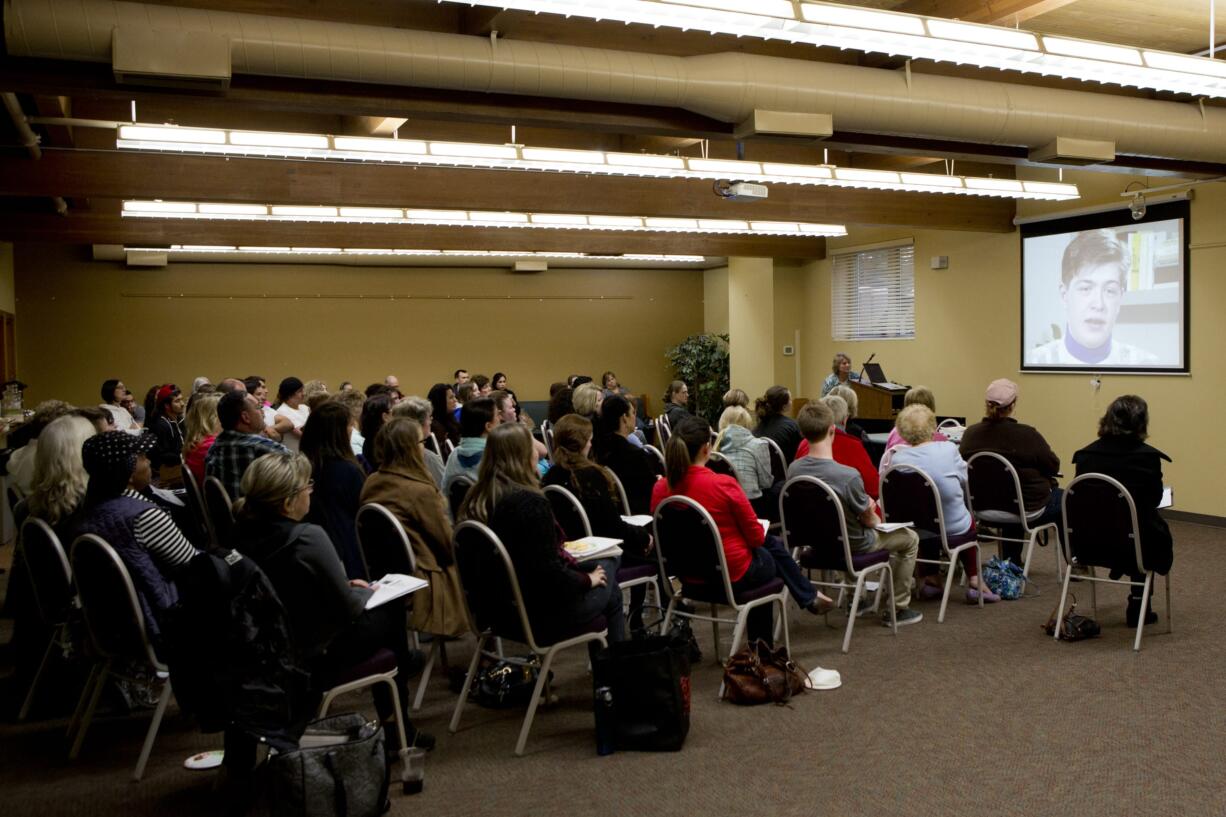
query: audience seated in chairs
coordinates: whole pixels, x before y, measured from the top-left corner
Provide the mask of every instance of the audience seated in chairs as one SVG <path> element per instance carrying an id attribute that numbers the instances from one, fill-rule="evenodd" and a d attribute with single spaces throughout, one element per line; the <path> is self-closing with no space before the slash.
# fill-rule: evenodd
<path id="1" fill-rule="evenodd" d="M 266 455 L 255 461 L 243 476 L 243 498 L 236 506 L 235 549 L 254 560 L 266 574 L 286 610 L 296 650 L 310 668 L 316 693 L 323 693 L 329 679 L 370 658 L 379 648 L 394 652 L 399 672 L 396 681 L 401 702 L 408 702 L 407 683 L 419 669 L 421 656 L 408 648 L 404 599 L 395 599 L 368 611 L 364 607 L 372 592 L 365 580 L 346 578 L 344 568 L 323 528 L 303 521 L 311 506 L 311 464 L 304 455 L 285 452 Z M 434 737 L 413 728 L 406 713 L 402 713 L 409 742 L 426 749 L 434 746 Z M 391 695 L 382 687 L 375 687 L 375 702 L 380 718 L 386 722 L 392 717 Z"/>
<path id="2" fill-rule="evenodd" d="M 593 432 L 592 425 L 586 418 L 574 414 L 561 418 L 555 429 L 554 463 L 541 481 L 544 486 L 555 485 L 564 487 L 577 497 L 586 512 L 593 535 L 623 540 L 621 566 L 657 564 L 651 535 L 646 527 L 629 524 L 622 519 L 620 501 L 615 485 L 605 471 L 590 459 Z M 642 628 L 642 608 L 646 593 L 646 585 L 631 588 L 630 629 Z"/>
<path id="3" fill-rule="evenodd" d="M 471 630 L 453 551 L 452 530 L 443 498 L 427 470 L 422 457 L 422 426 L 414 420 L 397 416 L 380 430 L 374 441 L 380 468 L 367 479 L 361 493 L 360 504 L 379 503 L 399 520 L 411 543 L 418 577 L 429 581 L 430 587 L 414 594 L 409 626 L 413 630 L 445 636 L 461 636 Z"/>
<path id="4" fill-rule="evenodd" d="M 443 383 L 436 383 L 426 395 L 432 406 L 432 423 L 429 430 L 434 434 L 441 446 L 445 440 L 449 440 L 454 445 L 458 445 L 461 435 L 461 430 L 454 412 L 458 405 L 456 399 L 453 387 Z"/>
<path id="5" fill-rule="evenodd" d="M 1098 439 L 1076 452 L 1072 459 L 1078 476 L 1090 473 L 1104 474 L 1117 480 L 1127 489 L 1135 504 L 1143 559 L 1146 568 L 1162 575 L 1169 573 L 1173 563 L 1173 543 L 1169 527 L 1157 509 L 1163 493 L 1162 460 L 1170 461 L 1170 457 L 1145 442 L 1148 436 L 1148 407 L 1145 400 L 1135 395 L 1125 395 L 1115 399 L 1099 422 Z M 1143 590 L 1134 586 L 1131 590 L 1126 615 L 1127 626 L 1136 627 L 1139 619 Z M 1151 609 L 1146 613 L 1145 624 L 1157 622 L 1158 614 Z M 1130 574 L 1132 581 L 1144 583 L 1145 575 Z M 1131 563 L 1133 553 L 1122 554 L 1123 561 Z M 1113 572 L 1109 578 L 1118 578 L 1124 574 Z"/>
<path id="6" fill-rule="evenodd" d="M 657 468 L 654 456 L 635 443 L 636 410 L 632 402 L 619 395 L 605 397 L 602 407 L 602 412 L 596 425 L 593 444 L 597 461 L 615 474 L 624 486 L 631 514 L 649 514 L 651 507 L 651 491 L 657 479 Z"/>
<path id="7" fill-rule="evenodd" d="M 843 426 L 848 415 L 847 403 L 841 397 L 831 394 L 824 397 L 820 401 L 830 409 L 835 425 L 833 452 L 833 458 L 837 463 L 853 468 L 859 473 L 866 492 L 874 500 L 879 499 L 879 474 L 861 440 L 846 432 Z M 797 450 L 797 460 L 809 455 L 809 441 L 803 440 Z"/>
<path id="8" fill-rule="evenodd" d="M 755 587 L 777 577 L 782 580 L 799 606 L 817 615 L 827 613 L 833 604 L 830 599 L 817 592 L 777 536 L 767 536 L 756 514 L 736 479 L 716 473 L 705 467 L 711 450 L 711 432 L 708 422 L 690 415 L 673 427 L 666 451 L 667 477 L 655 484 L 652 495 L 652 512 L 667 496 L 680 495 L 696 501 L 710 514 L 720 532 L 730 579 L 734 592 Z M 750 639 L 772 640 L 773 634 L 771 606 L 764 605 L 751 611 L 748 626 Z"/>
<path id="9" fill-rule="evenodd" d="M 1021 483 L 1024 504 L 1027 515 L 1041 509 L 1043 513 L 1035 519 L 1027 519 L 1031 529 L 1050 523 L 1060 524 L 1062 489 L 1057 487 L 1056 477 L 1060 468 L 1060 460 L 1039 431 L 1014 419 L 1019 392 L 1018 385 L 1007 379 L 998 379 L 989 384 L 985 396 L 985 415 L 982 421 L 969 426 L 963 434 L 959 446 L 962 457 L 968 461 L 974 454 L 986 451 L 1001 455 L 1015 468 Z M 1016 552 L 1010 554 L 1015 562 L 1021 563 L 1020 544 L 1014 544 Z"/>
<path id="10" fill-rule="evenodd" d="M 539 487 L 535 453 L 528 430 L 521 425 L 507 424 L 491 430 L 476 484 L 469 490 L 458 515 L 458 522 L 473 520 L 487 524 L 506 546 L 518 575 L 533 631 L 546 641 L 556 640 L 556 636 L 603 615 L 612 642 L 626 639 L 621 593 L 616 580 L 620 557 L 578 562 L 564 549 L 564 536 L 554 520 L 551 506 Z"/>
<path id="11" fill-rule="evenodd" d="M 443 478 L 442 490 L 445 494 L 450 491 L 452 483 L 457 476 L 466 476 L 475 482 L 486 445 L 488 433 L 499 424 L 499 417 L 495 410 L 494 402 L 488 398 L 475 398 L 470 400 L 461 407 L 460 420 L 462 435 L 459 444 L 447 461 Z"/>
<path id="12" fill-rule="evenodd" d="M 350 448 L 355 458 L 363 454 L 364 437 L 361 432 L 362 411 L 365 404 L 365 397 L 363 392 L 351 388 L 346 390 L 342 390 L 333 395 L 332 399 L 347 409 L 350 414 L 349 440 Z"/>
<path id="13" fill-rule="evenodd" d="M 160 484 L 170 481 L 171 474 L 179 469 L 184 443 L 184 432 L 183 423 L 185 411 L 185 400 L 179 388 L 173 384 L 165 384 L 157 390 L 154 407 L 146 426 L 155 435 L 157 446 L 150 457 L 155 476 L 161 475 Z M 181 481 L 181 477 L 172 481 Z"/>
<path id="14" fill-rule="evenodd" d="M 179 597 L 173 583 L 174 575 L 198 552 L 174 523 L 169 514 L 143 494 L 152 481 L 152 469 L 148 455 L 158 444 L 152 433 L 144 432 L 138 436 L 116 431 L 87 437 L 82 448 L 82 462 L 89 475 L 84 514 L 75 534 L 97 534 L 118 553 L 132 577 L 152 641 L 157 646 Z"/>
<path id="15" fill-rule="evenodd" d="M 292 376 L 283 379 L 279 385 L 277 395 L 277 405 L 274 416 L 290 419 L 291 428 L 283 434 L 282 442 L 290 451 L 298 451 L 300 438 L 310 410 L 306 404 L 305 386 L 300 379 Z"/>
<path id="16" fill-rule="evenodd" d="M 719 421 L 719 433 L 713 449 L 728 459 L 742 488 L 759 518 L 764 518 L 774 522 L 779 521 L 778 495 L 771 467 L 769 445 L 766 440 L 752 435 L 753 419 L 748 410 L 742 407 L 733 405 L 724 409 Z"/>
<path id="17" fill-rule="evenodd" d="M 445 463 L 440 452 L 435 451 L 426 445 L 426 439 L 432 426 L 433 407 L 428 400 L 415 396 L 404 398 L 392 408 L 392 418 L 407 418 L 417 422 L 421 431 L 420 449 L 424 466 L 431 477 L 437 489 L 441 489 L 445 471 Z"/>
<path id="18" fill-rule="evenodd" d="M 217 408 L 222 395 L 216 393 L 202 393 L 194 396 L 187 411 L 186 426 L 182 450 L 183 462 L 195 478 L 197 485 L 202 485 L 205 477 L 205 458 L 221 430 Z"/>
<path id="19" fill-rule="evenodd" d="M 241 495 L 241 480 L 247 468 L 255 459 L 268 453 L 287 452 L 286 448 L 263 435 L 265 427 L 263 411 L 256 398 L 244 391 L 232 391 L 223 395 L 218 404 L 218 416 L 222 431 L 217 437 L 205 457 L 205 475 L 218 478 L 231 500 Z"/>
<path id="20" fill-rule="evenodd" d="M 663 412 L 670 427 L 674 427 L 686 417 L 691 415 L 688 407 L 689 393 L 687 384 L 681 380 L 674 380 L 669 385 L 664 396 Z"/>
<path id="21" fill-rule="evenodd" d="M 925 405 L 917 403 L 903 409 L 896 421 L 896 427 L 906 444 L 896 449 L 892 461 L 893 466 L 908 465 L 924 471 L 934 482 L 940 496 L 946 529 L 950 539 L 959 540 L 973 532 L 974 524 L 966 501 L 967 466 L 953 442 L 935 440 L 936 421 L 934 413 Z M 984 585 L 978 573 L 977 555 L 969 549 L 959 554 L 968 579 L 967 602 L 978 602 L 981 594 L 985 603 L 995 603 L 1001 599 Z M 925 580 L 917 592 L 921 599 L 940 598 L 944 592 L 938 575 L 921 570 Z M 932 540 L 929 545 L 939 548 L 939 542 Z"/>
<path id="22" fill-rule="evenodd" d="M 933 392 L 927 386 L 917 385 L 907 390 L 904 397 L 903 408 L 915 404 L 920 404 L 925 406 L 935 413 L 935 398 Z M 906 444 L 898 430 L 896 425 L 889 433 L 885 447 L 887 451 L 897 446 Z M 938 429 L 933 436 L 934 441 L 945 441 L 949 438 Z M 882 470 L 888 466 L 888 462 L 882 461 L 881 466 Z M 970 454 L 964 451 L 963 455 L 966 459 Z"/>
<path id="23" fill-rule="evenodd" d="M 307 519 L 322 528 L 332 543 L 349 579 L 372 579 L 366 575 L 356 535 L 355 524 L 366 474 L 353 454 L 349 441 L 350 413 L 344 406 L 334 401 L 322 403 L 308 418 L 300 443 L 301 452 L 311 464 L 315 491 Z"/>
<path id="24" fill-rule="evenodd" d="M 530 429 L 531 427 L 520 414 L 514 393 L 509 391 L 495 390 L 490 393 L 489 398 L 493 400 L 499 425 L 506 423 L 521 423 Z M 544 443 L 534 437 L 533 442 L 539 460 L 543 462 L 549 458 L 549 452 Z"/>
<path id="25" fill-rule="evenodd" d="M 777 385 L 769 388 L 763 397 L 756 399 L 755 406 L 758 422 L 754 432 L 755 436 L 771 438 L 786 458 L 795 455 L 804 439 L 795 420 L 791 418 L 792 399 L 789 390 L 783 386 Z"/>
<path id="26" fill-rule="evenodd" d="M 881 522 L 872 499 L 866 491 L 858 470 L 836 462 L 833 455 L 837 429 L 830 404 L 823 400 L 805 404 L 798 415 L 799 425 L 809 445 L 808 453 L 788 467 L 788 478 L 805 475 L 816 477 L 829 486 L 838 496 L 843 505 L 850 548 L 854 554 L 877 550 L 888 550 L 894 586 L 893 591 L 898 627 L 922 621 L 922 614 L 910 608 L 912 579 L 918 553 L 918 536 L 914 530 L 905 528 L 887 533 L 874 530 Z M 891 626 L 888 614 L 881 619 L 884 626 Z"/>

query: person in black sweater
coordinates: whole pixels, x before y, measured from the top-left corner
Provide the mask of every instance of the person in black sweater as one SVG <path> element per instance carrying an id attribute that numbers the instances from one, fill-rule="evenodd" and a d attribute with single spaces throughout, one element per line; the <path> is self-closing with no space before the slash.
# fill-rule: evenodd
<path id="1" fill-rule="evenodd" d="M 593 442 L 597 462 L 606 467 L 616 475 L 623 485 L 632 515 L 650 514 L 651 489 L 660 475 L 658 462 L 649 452 L 629 441 L 630 435 L 634 433 L 636 417 L 635 405 L 618 394 L 604 398 Z"/>
<path id="2" fill-rule="evenodd" d="M 1115 399 L 1100 421 L 1097 440 L 1076 452 L 1072 459 L 1078 476 L 1088 473 L 1104 474 L 1118 480 L 1128 491 L 1134 502 L 1141 539 L 1142 557 L 1146 568 L 1164 575 L 1170 571 L 1173 561 L 1173 541 L 1168 525 L 1157 509 L 1163 493 L 1162 460 L 1171 461 L 1168 455 L 1146 443 L 1148 424 L 1148 408 L 1145 400 L 1135 395 L 1126 395 Z M 1141 588 L 1132 587 L 1126 614 L 1127 626 L 1135 627 L 1138 623 L 1142 596 Z M 1157 622 L 1157 614 L 1151 608 L 1146 615 L 1146 624 Z M 1130 574 L 1133 582 L 1144 582 L 1145 575 Z M 1113 570 L 1110 577 L 1117 578 L 1123 572 Z M 1130 564 L 1133 557 L 1130 552 L 1123 557 Z"/>
<path id="3" fill-rule="evenodd" d="M 674 380 L 670 384 L 664 396 L 664 412 L 670 428 L 674 427 L 686 417 L 692 415 L 688 409 L 689 392 L 687 384 L 680 380 Z"/>
<path id="4" fill-rule="evenodd" d="M 368 579 L 357 540 L 355 523 L 366 475 L 353 453 L 349 438 L 350 411 L 339 402 L 329 401 L 320 406 L 308 416 L 300 443 L 300 452 L 310 460 L 316 490 L 307 518 L 326 532 L 350 579 Z"/>
<path id="5" fill-rule="evenodd" d="M 785 386 L 777 385 L 769 388 L 763 397 L 756 400 L 755 407 L 758 418 L 758 425 L 754 432 L 755 436 L 769 438 L 778 445 L 787 463 L 795 458 L 803 437 L 795 420 L 790 417 L 792 399 L 789 391 Z"/>
<path id="6" fill-rule="evenodd" d="M 555 521 L 551 507 L 538 484 L 536 454 L 527 428 L 518 424 L 503 424 L 490 430 L 477 481 L 469 490 L 456 518 L 458 522 L 473 520 L 486 523 L 504 543 L 514 565 L 534 632 L 546 642 L 563 636 L 603 615 L 611 641 L 621 641 L 626 637 L 620 590 L 616 581 L 619 557 L 578 562 L 564 549 L 565 537 Z M 466 587 L 470 598 L 485 595 L 480 588 Z"/>
<path id="7" fill-rule="evenodd" d="M 160 387 L 156 393 L 154 407 L 147 426 L 154 434 L 157 440 L 157 446 L 150 457 L 156 475 L 161 467 L 179 466 L 184 443 L 183 422 L 185 411 L 185 403 L 180 390 L 173 384 L 167 384 Z"/>

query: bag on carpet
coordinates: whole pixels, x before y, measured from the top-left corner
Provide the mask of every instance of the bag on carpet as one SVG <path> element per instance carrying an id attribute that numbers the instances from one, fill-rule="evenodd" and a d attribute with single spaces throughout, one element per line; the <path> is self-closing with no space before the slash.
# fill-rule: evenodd
<path id="1" fill-rule="evenodd" d="M 735 704 L 742 705 L 755 705 L 769 703 L 786 704 L 792 696 L 803 693 L 808 684 L 808 673 L 791 659 L 785 647 L 773 648 L 761 639 L 753 641 L 746 649 L 731 656 L 725 665 L 723 698 Z"/>
<path id="2" fill-rule="evenodd" d="M 482 706 L 496 709 L 522 707 L 528 704 L 538 679 L 540 668 L 534 656 L 527 656 L 514 660 L 502 659 L 479 671 L 470 688 L 470 699 Z"/>
<path id="3" fill-rule="evenodd" d="M 612 643 L 595 656 L 592 667 L 594 689 L 611 694 L 613 743 L 616 749 L 648 751 L 676 751 L 682 748 L 690 727 L 690 646 L 688 638 L 665 635 Z"/>
<path id="4" fill-rule="evenodd" d="M 1007 600 L 1015 600 L 1021 597 L 1029 580 L 1023 573 L 1022 567 L 1008 559 L 1002 560 L 998 557 L 994 557 L 987 564 L 982 565 L 982 577 L 992 592 Z"/>
<path id="5" fill-rule="evenodd" d="M 1059 640 L 1072 641 L 1077 641 L 1100 636 L 1101 627 L 1094 619 L 1076 613 L 1076 600 L 1075 595 L 1069 607 L 1060 623 L 1060 631 Z M 1055 635 L 1057 609 L 1053 609 L 1052 613 L 1043 628 L 1048 636 Z"/>
<path id="6" fill-rule="evenodd" d="M 307 728 L 296 750 L 270 756 L 267 766 L 271 814 L 275 817 L 379 817 L 388 807 L 389 768 L 385 754 L 385 736 L 381 726 L 355 713 L 330 716 L 313 722 Z"/>

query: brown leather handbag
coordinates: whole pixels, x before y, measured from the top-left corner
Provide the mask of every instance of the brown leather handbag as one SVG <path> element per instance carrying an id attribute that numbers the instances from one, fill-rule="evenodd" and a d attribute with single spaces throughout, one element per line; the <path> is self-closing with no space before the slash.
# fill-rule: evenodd
<path id="1" fill-rule="evenodd" d="M 785 647 L 773 648 L 762 640 L 755 640 L 746 649 L 731 656 L 725 665 L 723 698 L 737 705 L 755 705 L 769 703 L 780 705 L 786 704 L 792 696 L 803 693 L 808 684 L 808 673 L 791 659 Z"/>

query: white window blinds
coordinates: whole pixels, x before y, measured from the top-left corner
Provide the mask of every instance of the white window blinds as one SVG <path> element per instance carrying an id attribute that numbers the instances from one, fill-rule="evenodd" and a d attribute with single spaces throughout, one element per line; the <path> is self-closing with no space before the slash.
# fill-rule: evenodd
<path id="1" fill-rule="evenodd" d="M 832 337 L 837 340 L 851 340 L 914 337 L 914 246 L 907 244 L 867 248 L 834 254 L 832 260 Z"/>

